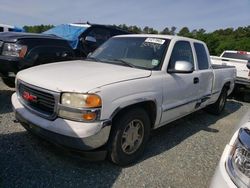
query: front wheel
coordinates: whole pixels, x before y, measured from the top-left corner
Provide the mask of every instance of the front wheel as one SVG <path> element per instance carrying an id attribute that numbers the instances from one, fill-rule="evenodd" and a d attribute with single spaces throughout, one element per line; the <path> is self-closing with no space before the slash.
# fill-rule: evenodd
<path id="1" fill-rule="evenodd" d="M 223 88 L 219 97 L 217 101 L 213 104 L 209 105 L 206 109 L 206 111 L 207 111 L 212 114 L 218 115 L 224 110 L 227 99 L 227 89 L 225 88 Z"/>
<path id="2" fill-rule="evenodd" d="M 135 108 L 126 112 L 115 119 L 113 126 L 114 126 L 111 135 L 110 143 L 111 145 L 109 153 L 109 157 L 111 161 L 119 165 L 124 166 L 128 165 L 136 161 L 142 154 L 144 150 L 147 141 L 149 137 L 150 129 L 150 120 L 147 113 L 143 109 L 139 108 Z"/>

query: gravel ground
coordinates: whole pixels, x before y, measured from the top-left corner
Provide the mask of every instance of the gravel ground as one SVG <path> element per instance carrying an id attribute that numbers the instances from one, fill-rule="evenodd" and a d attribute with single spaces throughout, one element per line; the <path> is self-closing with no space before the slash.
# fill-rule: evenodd
<path id="1" fill-rule="evenodd" d="M 245 114 L 249 107 L 249 103 L 240 102 L 235 100 L 229 100 L 223 114 L 219 116 L 214 116 L 202 111 L 199 111 L 175 122 L 166 127 L 161 128 L 153 132 L 148 144 L 143 158 L 137 163 L 130 167 L 122 168 L 114 165 L 107 161 L 95 162 L 89 162 L 84 160 L 79 156 L 70 154 L 26 132 L 19 123 L 13 123 L 14 117 L 11 108 L 10 97 L 14 91 L 5 86 L 0 81 L 0 187 L 71 187 L 174 187 L 208 187 L 219 159 L 226 144 L 232 135 L 235 126 Z"/>

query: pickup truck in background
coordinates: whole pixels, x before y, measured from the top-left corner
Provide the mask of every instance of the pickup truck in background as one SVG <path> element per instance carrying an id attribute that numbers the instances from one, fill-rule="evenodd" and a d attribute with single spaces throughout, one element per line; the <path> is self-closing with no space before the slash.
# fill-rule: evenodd
<path id="1" fill-rule="evenodd" d="M 242 51 L 224 51 L 221 55 L 220 57 L 215 56 L 211 56 L 212 63 L 215 64 L 220 65 L 224 65 L 235 66 L 237 71 L 236 84 L 236 88 L 245 87 L 250 87 L 250 52 Z"/>
<path id="2" fill-rule="evenodd" d="M 200 41 L 183 37 L 163 35 L 124 35 L 111 38 L 101 46 L 85 60 L 81 60 L 43 65 L 24 70 L 17 74 L 16 91 L 12 96 L 12 103 L 16 118 L 26 129 L 52 142 L 72 149 L 79 150 L 84 153 L 95 152 L 98 159 L 107 157 L 117 165 L 127 165 L 136 161 L 143 152 L 151 131 L 198 110 L 205 108 L 212 113 L 219 114 L 224 110 L 227 96 L 233 91 L 236 74 L 236 69 L 230 66 L 218 65 L 212 66 L 206 44 Z"/>
<path id="3" fill-rule="evenodd" d="M 3 82 L 10 87 L 14 87 L 15 77 L 18 71 L 34 66 L 49 63 L 70 60 L 74 59 L 85 58 L 89 53 L 93 51 L 104 42 L 111 37 L 115 35 L 127 34 L 129 33 L 113 26 L 92 24 L 88 23 L 86 24 L 65 24 L 59 25 L 41 34 L 9 32 L 0 33 L 0 77 L 2 77 Z"/>

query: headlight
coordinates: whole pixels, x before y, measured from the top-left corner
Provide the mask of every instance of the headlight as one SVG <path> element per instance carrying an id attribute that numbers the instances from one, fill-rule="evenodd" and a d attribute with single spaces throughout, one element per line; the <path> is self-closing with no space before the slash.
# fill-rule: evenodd
<path id="1" fill-rule="evenodd" d="M 5 43 L 3 47 L 2 54 L 2 55 L 6 56 L 10 56 L 23 58 L 25 55 L 27 51 L 27 46 L 22 45 L 18 44 L 10 43 Z"/>
<path id="2" fill-rule="evenodd" d="M 241 128 L 239 131 L 238 138 L 233 150 L 231 152 L 226 165 L 227 166 L 227 170 L 231 178 L 235 183 L 237 186 L 242 187 L 250 187 L 250 130 L 249 130 L 245 128 Z"/>
<path id="3" fill-rule="evenodd" d="M 94 108 L 101 107 L 102 103 L 101 99 L 98 95 L 94 94 L 87 94 L 69 93 L 63 93 L 62 96 L 61 101 L 62 105 L 63 105 L 75 108 Z"/>
<path id="4" fill-rule="evenodd" d="M 89 94 L 69 93 L 63 93 L 61 97 L 61 104 L 59 112 L 59 116 L 70 119 L 80 121 L 86 121 L 88 122 L 98 120 L 100 117 L 100 113 L 102 104 L 102 100 L 101 99 L 98 95 L 94 94 Z"/>

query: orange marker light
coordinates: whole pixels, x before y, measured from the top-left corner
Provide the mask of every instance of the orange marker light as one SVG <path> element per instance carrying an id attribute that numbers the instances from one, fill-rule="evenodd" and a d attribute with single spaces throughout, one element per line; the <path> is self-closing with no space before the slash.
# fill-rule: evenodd
<path id="1" fill-rule="evenodd" d="M 87 114 L 83 114 L 83 119 L 87 120 L 88 121 L 95 120 L 96 118 L 96 114 L 94 113 L 85 113 Z"/>

